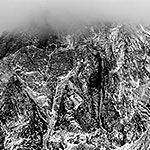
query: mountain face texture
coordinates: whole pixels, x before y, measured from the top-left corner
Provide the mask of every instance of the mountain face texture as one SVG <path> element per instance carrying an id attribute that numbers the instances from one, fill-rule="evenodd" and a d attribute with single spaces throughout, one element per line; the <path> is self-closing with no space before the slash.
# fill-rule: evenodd
<path id="1" fill-rule="evenodd" d="M 0 150 L 150 150 L 150 28 L 140 25 L 134 25 L 106 23 L 103 24 L 97 23 L 85 25 L 78 30 L 70 30 L 48 31 L 40 36 L 30 31 L 20 31 L 6 32 L 0 36 Z"/>

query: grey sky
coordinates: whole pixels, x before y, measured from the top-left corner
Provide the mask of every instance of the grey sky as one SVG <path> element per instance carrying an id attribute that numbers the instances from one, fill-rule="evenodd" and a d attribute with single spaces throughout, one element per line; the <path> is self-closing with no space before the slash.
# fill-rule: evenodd
<path id="1" fill-rule="evenodd" d="M 76 20 L 74 21 L 83 20 L 88 20 L 97 19 L 101 21 L 102 20 L 114 20 L 123 21 L 125 22 L 130 21 L 138 23 L 146 23 L 146 24 L 150 23 L 150 16 L 149 18 L 150 11 L 149 6 L 150 8 L 150 4 L 149 0 L 0 0 L 0 33 L 5 30 L 24 25 L 28 22 L 34 19 L 38 22 L 42 22 L 42 18 L 44 17 L 48 18 L 49 22 L 59 22 L 60 20 L 66 22 L 64 23 L 69 23 L 70 20 Z"/>

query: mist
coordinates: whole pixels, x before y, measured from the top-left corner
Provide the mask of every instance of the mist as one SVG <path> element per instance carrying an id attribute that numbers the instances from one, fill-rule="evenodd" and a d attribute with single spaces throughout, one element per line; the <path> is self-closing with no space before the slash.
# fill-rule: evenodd
<path id="1" fill-rule="evenodd" d="M 15 28 L 26 27 L 32 22 L 42 25 L 46 19 L 48 23 L 54 26 L 63 26 L 73 23 L 94 21 L 112 21 L 124 23 L 129 23 L 127 22 L 145 24 L 147 25 L 150 24 L 150 18 L 149 16 L 150 12 L 149 8 L 150 4 L 149 0 L 0 0 L 0 34 L 6 30 L 11 30 Z"/>

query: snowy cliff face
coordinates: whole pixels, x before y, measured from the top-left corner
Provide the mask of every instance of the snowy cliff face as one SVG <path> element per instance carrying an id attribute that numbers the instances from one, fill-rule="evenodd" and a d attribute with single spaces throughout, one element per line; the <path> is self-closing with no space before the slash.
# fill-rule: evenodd
<path id="1" fill-rule="evenodd" d="M 149 89 L 150 79 L 150 54 L 149 50 L 150 44 L 150 33 L 149 28 L 141 25 L 136 25 L 118 24 L 110 23 L 96 23 L 85 25 L 77 30 L 73 29 L 58 30 L 46 29 L 47 32 L 37 32 L 41 34 L 36 34 L 31 30 L 25 32 L 16 31 L 11 33 L 5 32 L 0 38 L 0 149 L 5 150 L 23 150 L 27 149 L 40 150 L 54 150 L 58 149 L 75 150 L 81 149 L 90 150 L 103 149 L 112 150 L 146 150 L 150 149 L 149 136 L 149 130 L 150 103 L 149 98 L 150 94 Z"/>

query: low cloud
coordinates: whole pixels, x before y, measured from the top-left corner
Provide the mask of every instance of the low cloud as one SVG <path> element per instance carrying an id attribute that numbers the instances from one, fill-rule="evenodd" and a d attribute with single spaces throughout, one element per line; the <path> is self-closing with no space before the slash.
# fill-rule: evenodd
<path id="1" fill-rule="evenodd" d="M 65 24 L 69 24 L 70 22 L 91 21 L 95 20 L 102 21 L 108 21 L 129 22 L 145 24 L 149 24 L 150 22 L 150 16 L 149 18 L 150 11 L 149 7 L 150 3 L 149 0 L 0 0 L 0 33 L 1 33 L 5 30 L 11 30 L 18 27 L 23 25 L 25 26 L 30 22 L 34 21 L 40 23 L 38 24 L 42 24 L 43 20 L 46 19 L 49 23 L 57 26 Z"/>

